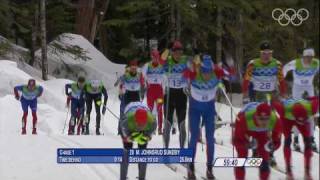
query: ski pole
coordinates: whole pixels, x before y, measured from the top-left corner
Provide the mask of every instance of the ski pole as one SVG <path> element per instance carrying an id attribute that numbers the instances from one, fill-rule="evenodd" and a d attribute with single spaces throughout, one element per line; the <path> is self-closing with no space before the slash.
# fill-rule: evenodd
<path id="1" fill-rule="evenodd" d="M 62 133 L 63 135 L 66 127 L 66 123 L 67 121 L 70 108 L 68 106 L 66 118 L 64 124 L 63 131 L 62 129 Z"/>
<path id="2" fill-rule="evenodd" d="M 120 118 L 115 114 L 107 107 L 106 108 L 108 111 L 109 112 L 117 119 L 120 120 Z"/>

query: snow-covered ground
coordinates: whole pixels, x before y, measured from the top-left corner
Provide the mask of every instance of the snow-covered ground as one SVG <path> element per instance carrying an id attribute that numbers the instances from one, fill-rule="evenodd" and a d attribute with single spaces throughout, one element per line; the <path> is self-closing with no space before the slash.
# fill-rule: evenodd
<path id="1" fill-rule="evenodd" d="M 121 138 L 117 135 L 117 119 L 107 111 L 102 120 L 102 130 L 105 136 L 67 136 L 63 131 L 66 120 L 70 117 L 65 106 L 66 100 L 64 93 L 64 85 L 72 80 L 52 78 L 48 81 L 42 81 L 38 70 L 24 64 L 4 60 L 0 60 L 0 180 L 79 180 L 114 180 L 119 179 L 119 164 L 92 164 L 62 165 L 56 163 L 56 149 L 65 147 L 108 148 L 122 148 Z M 92 60 L 84 61 L 74 61 L 72 55 L 63 53 L 57 56 L 49 51 L 50 67 L 59 68 L 63 64 L 79 70 L 89 79 L 96 78 L 101 78 L 108 89 L 109 98 L 107 106 L 114 114 L 119 114 L 119 101 L 117 97 L 117 90 L 113 87 L 116 77 L 115 72 L 123 72 L 124 66 L 113 64 L 82 37 L 74 34 L 64 34 L 59 41 L 63 45 L 68 45 L 76 44 L 87 51 L 87 55 Z M 27 126 L 28 135 L 24 136 L 20 135 L 21 127 L 21 111 L 20 102 L 13 97 L 13 86 L 25 83 L 31 77 L 35 78 L 44 88 L 44 95 L 39 99 L 38 110 L 38 136 L 30 135 L 31 129 L 31 115 L 29 114 Z M 186 169 L 178 165 L 177 174 L 162 164 L 149 164 L 147 172 L 147 180 L 181 180 L 186 174 Z M 232 157 L 233 149 L 230 143 L 231 129 L 228 125 L 220 127 L 215 134 L 217 142 L 223 142 L 223 145 L 216 145 L 215 152 L 215 157 Z M 197 152 L 196 163 L 197 175 L 205 175 L 206 159 L 205 145 L 199 143 Z M 239 110 L 237 107 L 231 114 L 230 107 L 224 104 L 217 103 L 217 112 L 224 122 L 230 122 L 232 115 L 233 119 Z M 298 180 L 303 178 L 303 154 L 293 152 L 293 171 Z M 219 179 L 234 179 L 233 168 L 214 168 L 214 174 Z M 319 154 L 314 154 L 312 171 L 314 179 L 319 179 Z M 147 147 L 162 148 L 162 137 L 156 134 Z M 250 180 L 258 179 L 258 170 L 254 168 L 247 168 L 246 178 Z M 275 153 L 280 167 L 284 169 L 282 147 Z M 129 179 L 136 179 L 137 173 L 137 166 L 133 164 L 129 168 Z M 272 169 L 271 180 L 285 179 L 285 175 Z M 179 147 L 178 135 L 173 135 L 170 147 Z M 63 70 L 59 77 L 67 77 L 74 78 L 74 74 Z M 91 121 L 91 132 L 94 132 L 94 121 Z M 317 142 L 319 142 L 319 128 L 316 132 Z M 94 110 L 91 116 L 95 117 Z M 54 70 L 49 70 L 55 75 Z M 234 101 L 238 97 L 234 95 Z"/>
<path id="2" fill-rule="evenodd" d="M 41 180 L 46 179 L 51 180 L 64 180 L 79 179 L 84 180 L 101 179 L 110 180 L 119 178 L 119 165 L 115 164 L 87 165 L 62 165 L 56 163 L 56 149 L 61 147 L 116 148 L 122 146 L 120 137 L 116 135 L 117 120 L 108 111 L 103 119 L 102 131 L 104 132 L 104 136 L 68 136 L 62 133 L 67 114 L 67 110 L 65 107 L 65 97 L 63 93 L 63 88 L 64 84 L 71 81 L 63 79 L 54 79 L 39 83 L 44 87 L 45 91 L 44 96 L 40 98 L 38 109 L 39 117 L 38 129 L 39 133 L 37 136 L 29 135 L 31 130 L 31 117 L 28 118 L 28 135 L 24 136 L 20 136 L 21 124 L 21 112 L 20 103 L 14 97 L 12 92 L 14 85 L 26 82 L 30 77 L 29 75 L 17 68 L 16 63 L 9 61 L 0 61 L 0 103 L 0 145 L 1 149 L 0 158 L 0 179 L 9 180 Z M 151 165 L 148 166 L 147 179 L 154 180 L 170 179 L 171 180 L 182 179 L 187 172 L 182 166 L 178 168 L 178 173 L 175 173 L 163 165 Z M 215 151 L 217 157 L 232 157 L 232 147 L 230 143 L 231 131 L 230 127 L 224 126 L 216 131 L 216 138 L 218 142 L 223 142 L 223 146 L 217 144 Z M 200 143 L 198 147 L 196 163 L 197 173 L 201 175 L 205 175 L 205 148 Z M 303 158 L 302 154 L 293 152 L 293 171 L 296 176 L 302 179 L 303 175 Z M 214 173 L 218 179 L 234 179 L 232 168 L 214 168 Z M 119 113 L 119 104 L 115 93 L 111 93 L 108 103 L 108 107 L 117 114 Z M 217 108 L 221 117 L 226 120 L 230 119 L 230 107 L 219 104 Z M 315 179 L 319 179 L 319 155 L 315 154 L 313 160 L 313 174 Z M 162 138 L 156 135 L 152 140 L 149 147 L 162 147 Z M 247 168 L 247 179 L 257 179 L 258 176 L 256 168 Z M 137 175 L 137 169 L 136 165 L 131 165 L 129 171 L 129 179 L 134 179 Z M 272 170 L 271 179 L 285 179 L 284 175 L 276 171 Z M 283 162 L 282 150 L 280 149 L 276 154 L 280 167 L 284 167 Z M 171 147 L 178 147 L 178 138 L 176 134 L 172 140 Z M 319 130 L 316 131 L 318 137 Z"/>

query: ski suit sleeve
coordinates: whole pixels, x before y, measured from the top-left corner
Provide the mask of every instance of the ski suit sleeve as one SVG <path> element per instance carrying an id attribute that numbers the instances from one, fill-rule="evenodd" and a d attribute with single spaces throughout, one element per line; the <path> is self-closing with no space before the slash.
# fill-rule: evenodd
<path id="1" fill-rule="evenodd" d="M 66 84 L 65 87 L 65 93 L 68 97 L 69 96 L 72 94 L 70 93 L 69 92 L 70 87 L 71 89 L 71 84 Z"/>
<path id="2" fill-rule="evenodd" d="M 222 79 L 224 75 L 225 76 L 226 75 L 223 70 L 223 69 L 218 66 L 219 65 L 214 65 L 214 72 L 215 74 L 218 79 Z"/>
<path id="3" fill-rule="evenodd" d="M 310 99 L 312 111 L 312 114 L 317 114 L 315 113 L 319 112 L 319 96 L 315 96 Z"/>
<path id="4" fill-rule="evenodd" d="M 103 86 L 102 89 L 102 93 L 104 97 L 104 105 L 105 107 L 108 99 L 108 96 L 106 88 Z"/>
<path id="5" fill-rule="evenodd" d="M 233 144 L 237 147 L 242 147 L 247 146 L 248 142 L 247 136 L 248 138 L 247 131 L 247 127 L 244 113 L 242 112 L 240 112 L 237 117 L 235 124 L 235 128 L 233 140 Z"/>
<path id="6" fill-rule="evenodd" d="M 120 123 L 121 131 L 122 129 L 122 134 L 123 138 L 129 138 L 131 134 L 131 133 L 128 127 L 128 120 L 123 118 L 127 118 L 124 116 Z"/>
<path id="7" fill-rule="evenodd" d="M 242 85 L 242 90 L 243 94 L 248 94 L 249 85 L 252 77 L 252 74 L 254 66 L 253 61 L 251 61 L 247 66 L 244 76 L 243 82 Z"/>
<path id="8" fill-rule="evenodd" d="M 149 137 L 150 139 L 152 135 L 153 134 L 157 127 L 157 123 L 153 118 L 152 124 L 151 122 L 151 127 L 148 131 L 144 131 L 144 135 Z"/>
<path id="9" fill-rule="evenodd" d="M 39 86 L 39 93 L 37 97 L 38 97 L 42 96 L 43 92 L 43 87 L 41 86 Z"/>
<path id="10" fill-rule="evenodd" d="M 274 150 L 278 149 L 280 147 L 281 143 L 282 126 L 282 123 L 280 119 L 278 118 L 274 128 L 272 132 L 272 141 L 274 146 Z"/>
<path id="11" fill-rule="evenodd" d="M 285 108 L 283 104 L 279 101 L 276 101 L 272 102 L 272 107 L 280 117 L 280 118 L 284 118 L 285 110 Z"/>
<path id="12" fill-rule="evenodd" d="M 14 89 L 14 93 L 16 97 L 19 96 L 19 93 L 17 92 L 22 91 L 23 87 L 23 85 L 18 85 L 20 86 L 15 86 Z"/>
<path id="13" fill-rule="evenodd" d="M 165 49 L 162 53 L 160 57 L 159 62 L 162 66 L 163 65 L 166 63 L 170 50 L 169 52 L 169 49 Z"/>
<path id="14" fill-rule="evenodd" d="M 285 94 L 286 96 L 286 84 L 283 73 L 283 69 L 282 65 L 278 60 L 278 71 L 277 78 L 279 83 L 279 87 L 280 95 L 284 96 Z"/>
<path id="15" fill-rule="evenodd" d="M 290 70 L 291 71 L 295 69 L 295 60 L 293 60 L 283 66 L 283 75 L 285 78 L 287 74 Z"/>

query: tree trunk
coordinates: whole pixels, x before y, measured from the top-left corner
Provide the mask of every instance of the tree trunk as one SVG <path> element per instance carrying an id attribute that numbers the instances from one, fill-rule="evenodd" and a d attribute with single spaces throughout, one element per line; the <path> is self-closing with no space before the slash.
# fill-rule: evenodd
<path id="1" fill-rule="evenodd" d="M 221 26 L 222 20 L 221 21 L 222 17 L 222 13 L 221 15 L 222 12 L 220 7 L 217 7 L 217 28 L 218 30 L 216 44 L 216 63 L 217 63 L 221 62 L 222 54 L 222 24 Z"/>
<path id="2" fill-rule="evenodd" d="M 240 10 L 238 14 L 238 18 L 239 34 L 237 38 L 236 36 L 236 59 L 237 63 L 235 63 L 237 66 L 237 71 L 239 74 L 240 82 L 242 82 L 243 78 L 241 72 L 242 72 L 243 64 L 243 50 L 244 48 L 242 34 L 243 36 L 243 22 L 242 11 Z"/>
<path id="3" fill-rule="evenodd" d="M 35 54 L 37 43 L 37 38 L 39 23 L 39 4 L 37 0 L 36 1 L 32 1 L 33 5 L 33 8 L 34 12 L 32 25 L 31 30 L 31 43 L 30 54 L 31 58 L 29 62 L 29 65 L 33 66 L 35 61 Z"/>
<path id="4" fill-rule="evenodd" d="M 46 37 L 46 0 L 40 0 L 40 20 L 41 38 L 41 45 L 42 69 L 42 76 L 43 80 L 48 80 L 48 69 L 47 54 Z"/>
<path id="5" fill-rule="evenodd" d="M 110 0 L 100 0 L 95 3 L 95 12 L 93 16 L 91 28 L 90 39 L 88 40 L 92 43 L 94 42 L 95 38 L 99 32 L 99 30 L 101 26 L 101 24 L 104 18 L 110 2 Z"/>
<path id="6" fill-rule="evenodd" d="M 91 38 L 91 23 L 93 19 L 94 15 L 94 8 L 95 0 L 79 0 L 78 3 L 76 19 L 75 30 L 76 33 L 81 35 L 91 42 L 90 40 Z"/>
<path id="7" fill-rule="evenodd" d="M 180 41 L 181 35 L 181 28 L 182 30 L 181 23 L 181 15 L 179 9 L 180 8 L 176 8 L 176 39 L 179 39 Z"/>
<path id="8" fill-rule="evenodd" d="M 176 26 L 175 11 L 175 5 L 173 2 L 169 5 L 171 6 L 170 9 L 170 24 L 169 28 L 170 26 L 172 30 L 170 34 L 170 41 L 172 42 L 176 39 L 175 34 L 176 30 Z"/>

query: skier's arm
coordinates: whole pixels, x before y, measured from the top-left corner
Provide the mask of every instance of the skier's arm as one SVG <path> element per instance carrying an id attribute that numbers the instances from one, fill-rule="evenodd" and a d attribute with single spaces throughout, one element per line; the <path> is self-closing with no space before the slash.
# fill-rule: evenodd
<path id="1" fill-rule="evenodd" d="M 250 62 L 247 67 L 245 73 L 242 85 L 242 91 L 244 96 L 248 97 L 248 92 L 249 86 L 252 76 L 253 69 L 254 67 L 253 62 Z"/>
<path id="2" fill-rule="evenodd" d="M 20 95 L 19 97 L 19 91 L 22 91 L 23 87 L 23 85 L 19 85 L 21 86 L 15 86 L 14 89 L 14 94 L 17 100 L 18 98 L 19 100 Z"/>
<path id="3" fill-rule="evenodd" d="M 42 96 L 43 92 L 43 87 L 41 86 L 39 86 L 39 93 L 37 97 L 38 97 Z"/>
<path id="4" fill-rule="evenodd" d="M 314 96 L 316 97 L 313 97 L 310 99 L 312 111 L 313 116 L 314 115 L 319 112 L 319 96 Z"/>
<path id="5" fill-rule="evenodd" d="M 279 87 L 280 95 L 283 97 L 287 96 L 286 95 L 286 84 L 283 74 L 283 70 L 282 65 L 279 61 L 278 66 L 278 73 L 277 78 L 279 83 Z"/>
<path id="6" fill-rule="evenodd" d="M 279 148 L 281 144 L 281 140 L 282 128 L 282 123 L 280 119 L 277 119 L 277 121 L 273 130 L 272 135 L 273 149 L 274 147 L 273 151 Z"/>
<path id="7" fill-rule="evenodd" d="M 248 137 L 247 132 L 247 128 L 245 120 L 245 116 L 244 113 L 240 112 L 238 116 L 235 125 L 235 129 L 233 137 L 233 144 L 237 147 L 242 147 L 246 148 L 248 146 L 248 142 L 249 142 L 247 138 Z"/>
<path id="8" fill-rule="evenodd" d="M 283 71 L 282 69 L 283 75 L 285 78 L 287 74 L 290 70 L 291 71 L 295 69 L 295 61 L 293 61 L 295 60 L 291 61 L 283 66 Z"/>
<path id="9" fill-rule="evenodd" d="M 223 70 L 223 69 L 218 66 L 219 65 L 214 65 L 214 72 L 215 74 L 218 79 L 222 79 L 224 75 L 225 76 L 226 75 Z"/>
<path id="10" fill-rule="evenodd" d="M 165 64 L 168 57 L 170 51 L 168 50 L 170 49 L 165 49 L 162 53 L 159 59 L 159 64 L 163 65 L 164 64 Z"/>
<path id="11" fill-rule="evenodd" d="M 104 97 L 104 102 L 103 104 L 105 107 L 108 99 L 108 96 L 106 88 L 103 86 L 102 89 L 102 93 Z"/>
<path id="12" fill-rule="evenodd" d="M 68 96 L 72 95 L 71 94 L 69 91 L 70 88 L 71 90 L 71 84 L 66 84 L 65 87 L 65 94 Z"/>

